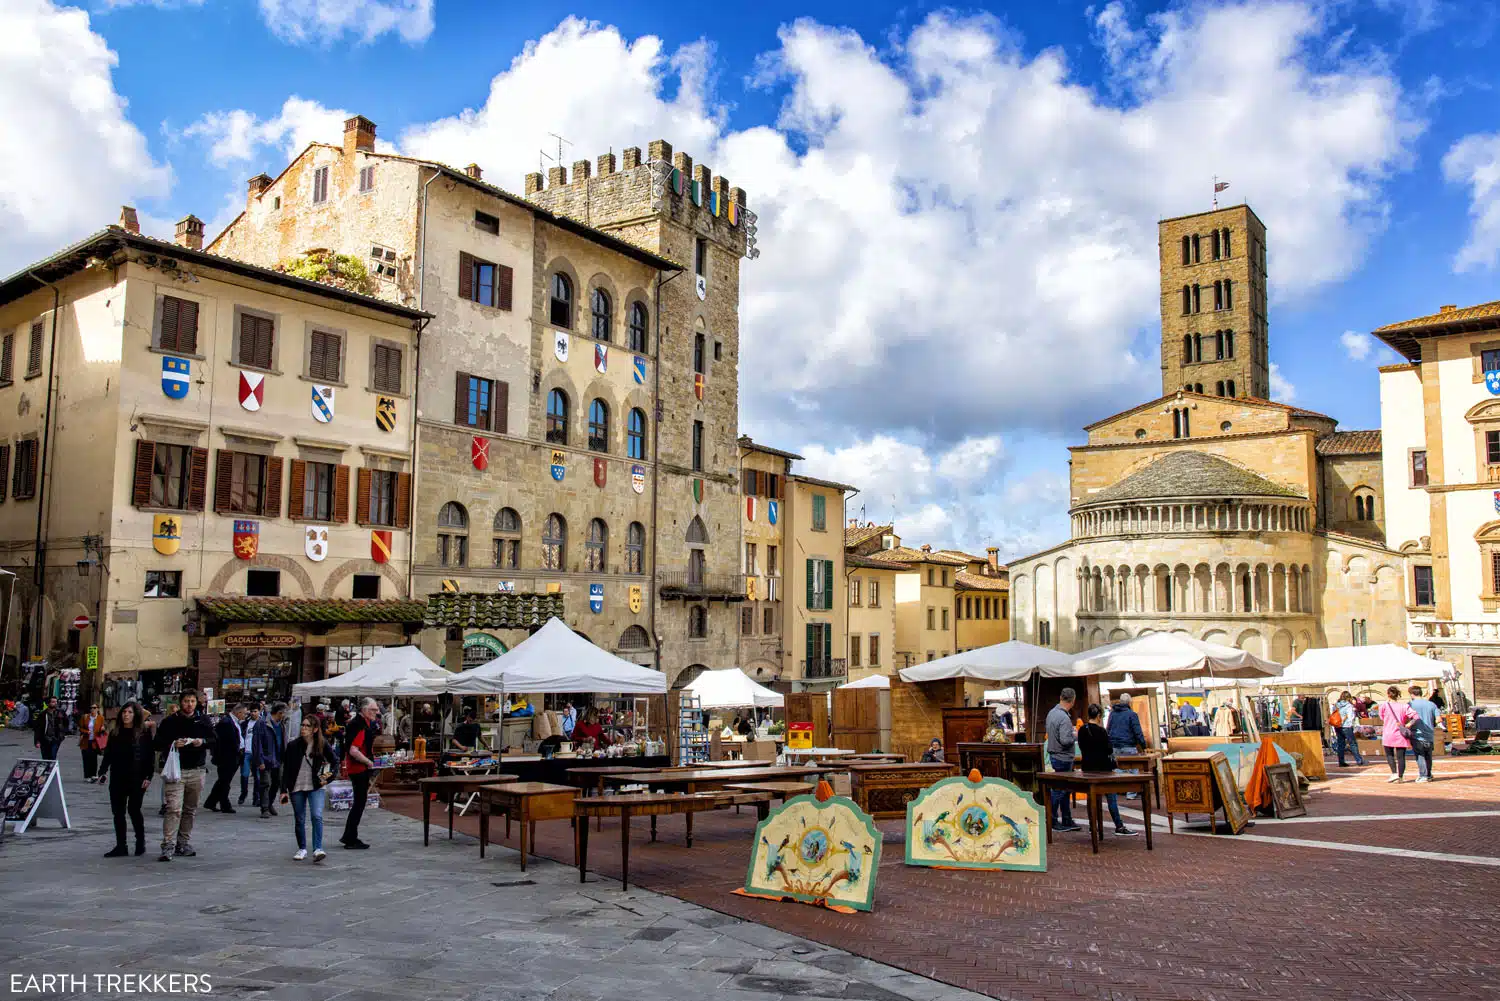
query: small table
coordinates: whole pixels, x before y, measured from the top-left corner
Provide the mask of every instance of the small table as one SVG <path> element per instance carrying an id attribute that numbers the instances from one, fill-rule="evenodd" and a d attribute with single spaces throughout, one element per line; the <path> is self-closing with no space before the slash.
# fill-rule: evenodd
<path id="1" fill-rule="evenodd" d="M 512 782 L 497 784 L 485 784 L 480 787 L 480 857 L 484 858 L 489 832 L 489 817 L 493 807 L 506 813 L 507 835 L 512 819 L 520 824 L 521 870 L 525 872 L 528 852 L 535 847 L 535 823 L 540 820 L 569 819 L 574 818 L 574 804 L 580 790 L 572 786 L 535 782 Z"/>
<path id="2" fill-rule="evenodd" d="M 856 751 L 829 747 L 800 749 L 784 748 L 783 754 L 790 766 L 798 759 L 804 759 L 808 761 L 843 760 L 856 756 Z"/>
<path id="3" fill-rule="evenodd" d="M 897 753 L 873 752 L 857 753 L 839 759 L 843 762 L 868 764 L 872 763 L 881 764 L 901 764 L 906 763 L 906 755 Z"/>
<path id="4" fill-rule="evenodd" d="M 1160 752 L 1152 751 L 1148 751 L 1141 753 L 1129 753 L 1123 754 L 1117 753 L 1113 756 L 1120 769 L 1138 768 L 1155 776 L 1157 769 L 1157 764 L 1160 758 Z M 1159 811 L 1162 807 L 1160 783 L 1153 783 L 1155 790 L 1156 806 Z"/>
<path id="5" fill-rule="evenodd" d="M 784 802 L 789 798 L 811 792 L 814 786 L 810 783 L 797 781 L 766 781 L 764 782 L 749 782 L 729 784 L 725 787 L 726 791 L 741 792 L 768 792 L 772 798 Z"/>
<path id="6" fill-rule="evenodd" d="M 385 791 L 395 791 L 395 787 L 415 788 L 420 780 L 435 773 L 437 768 L 437 760 L 432 758 L 416 758 L 393 762 L 381 770 L 374 784 Z"/>
<path id="7" fill-rule="evenodd" d="M 1036 777 L 1045 801 L 1041 804 L 1046 813 L 1046 829 L 1048 844 L 1052 844 L 1053 832 L 1050 799 L 1045 795 L 1052 787 L 1068 793 L 1083 792 L 1086 796 L 1092 852 L 1098 854 L 1102 828 L 1101 795 L 1139 790 L 1144 818 L 1145 835 L 1148 851 L 1153 850 L 1152 831 L 1151 792 L 1157 781 L 1154 774 L 1133 774 L 1118 772 L 1042 772 Z"/>
<path id="8" fill-rule="evenodd" d="M 585 795 L 603 795 L 606 775 L 626 775 L 650 771 L 652 769 L 636 766 L 586 766 L 569 768 L 565 774 L 568 779 L 578 782 Z M 598 821 L 598 829 L 602 830 L 602 814 Z"/>
<path id="9" fill-rule="evenodd" d="M 656 840 L 656 816 L 680 813 L 685 815 L 687 848 L 692 846 L 692 818 L 694 813 L 732 805 L 756 804 L 758 819 L 765 819 L 769 812 L 770 794 L 762 791 L 753 793 L 733 793 L 727 792 L 623 794 L 577 799 L 574 804 L 575 824 L 575 852 L 581 883 L 586 879 L 589 817 L 617 816 L 621 818 L 622 891 L 628 888 L 629 839 L 631 819 L 635 816 L 648 815 L 652 817 L 651 839 Z"/>
<path id="10" fill-rule="evenodd" d="M 429 844 L 429 830 L 432 793 L 444 798 L 449 808 L 448 827 L 449 840 L 453 838 L 453 804 L 456 797 L 466 794 L 475 795 L 484 786 L 501 783 L 514 782 L 518 776 L 502 774 L 487 774 L 483 775 L 453 775 L 418 779 L 418 788 L 422 798 L 424 847 Z"/>

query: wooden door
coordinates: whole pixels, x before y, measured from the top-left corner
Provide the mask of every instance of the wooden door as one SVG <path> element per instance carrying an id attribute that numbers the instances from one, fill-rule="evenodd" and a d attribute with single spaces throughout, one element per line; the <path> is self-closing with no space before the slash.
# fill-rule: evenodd
<path id="1" fill-rule="evenodd" d="M 879 730 L 879 691 L 875 689 L 849 689 L 833 691 L 833 708 L 831 728 L 834 746 L 863 753 L 881 750 Z"/>
<path id="2" fill-rule="evenodd" d="M 830 743 L 828 701 L 828 693 L 814 692 L 789 693 L 786 697 L 785 710 L 787 723 L 813 723 L 813 739 L 815 747 L 828 747 Z"/>

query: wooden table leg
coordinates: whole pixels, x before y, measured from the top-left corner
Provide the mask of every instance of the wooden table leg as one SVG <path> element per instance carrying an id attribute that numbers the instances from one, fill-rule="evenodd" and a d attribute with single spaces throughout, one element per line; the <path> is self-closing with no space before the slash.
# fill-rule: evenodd
<path id="1" fill-rule="evenodd" d="M 1088 812 L 1092 852 L 1098 855 L 1098 848 L 1101 832 L 1102 822 L 1100 818 L 1100 799 L 1096 790 L 1090 786 L 1086 793 L 1086 805 Z"/>
<path id="2" fill-rule="evenodd" d="M 650 819 L 651 835 L 650 840 L 654 843 L 657 839 L 657 817 L 654 813 Z"/>
<path id="3" fill-rule="evenodd" d="M 422 792 L 424 848 L 429 845 L 429 832 L 431 805 L 431 794 L 425 791 Z"/>
<path id="4" fill-rule="evenodd" d="M 622 890 L 628 890 L 629 839 L 631 818 L 630 807 L 621 808 L 621 856 Z"/>
<path id="5" fill-rule="evenodd" d="M 1159 776 L 1153 771 L 1151 776 L 1152 780 L 1151 784 L 1154 792 L 1157 810 L 1162 810 L 1161 790 Z"/>
<path id="6" fill-rule="evenodd" d="M 536 822 L 532 820 L 529 824 L 529 841 L 531 848 L 533 853 L 536 839 Z M 523 851 L 523 864 L 525 861 L 525 851 Z"/>
<path id="7" fill-rule="evenodd" d="M 594 792 L 594 796 L 603 796 L 604 788 L 604 778 L 602 775 L 597 777 L 596 781 L 597 783 Z M 602 831 L 602 824 L 603 814 L 600 813 L 596 822 L 597 823 L 596 830 Z"/>
<path id="8" fill-rule="evenodd" d="M 481 802 L 479 823 L 480 831 L 480 855 L 482 860 L 485 856 L 485 850 L 487 843 L 489 830 L 490 808 L 488 798 L 481 796 Z"/>
<path id="9" fill-rule="evenodd" d="M 1040 786 L 1044 800 L 1042 804 L 1046 820 L 1045 824 L 1047 845 L 1053 844 L 1053 816 L 1051 806 L 1050 792 L 1045 783 L 1041 783 Z"/>
<path id="10" fill-rule="evenodd" d="M 763 821 L 767 819 L 769 815 L 771 804 L 769 800 L 756 803 L 758 821 Z"/>
<path id="11" fill-rule="evenodd" d="M 519 821 L 520 836 L 521 869 L 523 873 L 526 871 L 528 845 L 528 830 L 529 826 L 526 816 L 525 808 L 523 806 L 522 815 Z"/>
<path id="12" fill-rule="evenodd" d="M 1142 802 L 1145 826 L 1145 834 L 1148 851 L 1153 850 L 1152 837 L 1152 832 L 1153 822 L 1151 804 L 1148 790 L 1143 789 Z M 1151 785 L 1155 784 L 1153 779 Z"/>
<path id="13" fill-rule="evenodd" d="M 575 845 L 576 859 L 579 870 L 579 878 L 581 883 L 586 881 L 589 826 L 585 815 L 582 823 L 577 825 L 575 834 L 576 840 Z"/>
<path id="14" fill-rule="evenodd" d="M 693 830 L 693 813 L 689 811 L 685 813 L 686 831 L 686 846 L 691 848 L 692 844 Z"/>

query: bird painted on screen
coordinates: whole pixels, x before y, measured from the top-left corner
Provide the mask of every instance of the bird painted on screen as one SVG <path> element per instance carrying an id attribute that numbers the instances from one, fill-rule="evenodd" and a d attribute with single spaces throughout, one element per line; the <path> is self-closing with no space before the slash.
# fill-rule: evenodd
<path id="1" fill-rule="evenodd" d="M 849 856 L 846 866 L 849 882 L 853 884 L 858 882 L 862 873 L 863 859 L 859 852 L 851 842 L 844 840 L 839 843 Z"/>
<path id="2" fill-rule="evenodd" d="M 771 848 L 768 839 L 763 836 L 761 840 L 767 849 L 766 864 L 766 879 L 772 877 L 777 871 L 781 871 L 785 879 L 786 873 L 784 866 L 784 852 L 791 840 L 791 836 L 787 835 L 775 849 Z"/>
<path id="3" fill-rule="evenodd" d="M 1030 835 L 1028 830 L 1020 825 L 1008 816 L 1001 814 L 999 818 L 1010 830 L 1010 836 L 1001 845 L 996 855 L 998 857 L 1014 846 L 1018 854 L 1024 855 L 1030 847 Z M 1026 823 L 1027 827 L 1031 826 L 1034 822 L 1031 818 L 1027 818 Z"/>

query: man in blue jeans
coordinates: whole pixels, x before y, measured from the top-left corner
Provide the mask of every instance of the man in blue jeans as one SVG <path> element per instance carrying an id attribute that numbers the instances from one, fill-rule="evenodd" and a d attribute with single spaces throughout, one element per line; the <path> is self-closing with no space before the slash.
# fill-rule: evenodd
<path id="1" fill-rule="evenodd" d="M 1411 743 L 1413 756 L 1417 759 L 1419 774 L 1418 783 L 1432 782 L 1432 760 L 1434 749 L 1438 711 L 1436 704 L 1423 696 L 1423 690 L 1420 685 L 1414 684 L 1409 687 L 1410 696 L 1409 707 L 1418 719 L 1410 727 L 1412 734 Z"/>
<path id="2" fill-rule="evenodd" d="M 1147 745 L 1138 714 L 1132 708 L 1129 693 L 1121 692 L 1116 695 L 1116 702 L 1111 706 L 1107 727 L 1107 731 L 1113 753 L 1117 755 L 1139 753 L 1144 751 Z M 1136 799 L 1140 794 L 1132 792 L 1128 794 L 1127 799 Z M 1131 773 L 1136 773 L 1139 769 L 1124 769 Z"/>
<path id="3" fill-rule="evenodd" d="M 1073 771 L 1077 731 L 1070 711 L 1076 700 L 1076 691 L 1071 688 L 1062 688 L 1058 703 L 1049 713 L 1046 719 L 1046 750 L 1052 769 L 1057 772 Z M 1074 823 L 1071 811 L 1071 792 L 1054 789 L 1050 791 L 1050 809 L 1054 831 L 1071 832 L 1082 830 Z"/>

